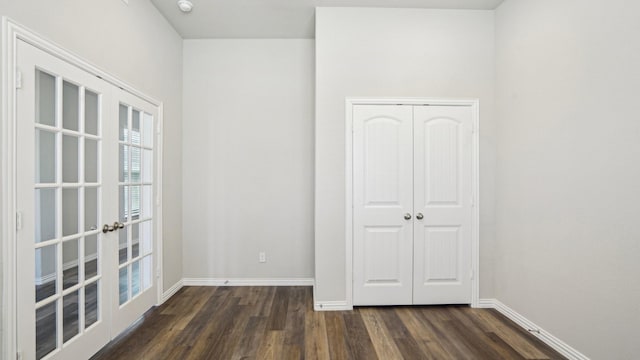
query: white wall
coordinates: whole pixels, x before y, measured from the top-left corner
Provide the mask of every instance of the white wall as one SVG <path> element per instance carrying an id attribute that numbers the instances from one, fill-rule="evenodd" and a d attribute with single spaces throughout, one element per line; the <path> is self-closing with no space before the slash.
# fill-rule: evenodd
<path id="1" fill-rule="evenodd" d="M 345 114 L 344 105 L 345 97 L 416 97 L 479 98 L 481 110 L 480 122 L 481 210 L 481 296 L 492 295 L 492 247 L 494 218 L 493 214 L 494 130 L 493 108 L 494 104 L 494 19 L 492 11 L 396 9 L 350 8 L 318 8 L 316 15 L 316 116 L 315 233 L 316 269 L 315 301 L 345 301 Z"/>
<path id="2" fill-rule="evenodd" d="M 495 297 L 592 359 L 633 359 L 640 355 L 640 223 L 639 219 L 640 185 L 640 91 L 640 2 L 620 0 L 507 0 L 496 12 L 498 148 L 498 169 L 496 177 L 497 259 L 495 270 Z"/>
<path id="3" fill-rule="evenodd" d="M 182 277 L 182 208 L 181 196 L 182 184 L 181 168 L 182 64 L 182 40 L 148 0 L 131 0 L 128 6 L 118 0 L 83 1 L 79 0 L 44 1 L 30 0 L 0 1 L 0 15 L 9 17 L 28 27 L 130 84 L 145 93 L 164 102 L 164 157 L 163 161 L 164 225 L 164 288 L 170 287 Z"/>
<path id="4" fill-rule="evenodd" d="M 312 278 L 313 274 L 313 53 L 314 42 L 310 40 L 186 40 L 184 46 L 184 133 L 183 172 L 184 274 L 185 278 L 251 278 Z M 258 251 L 266 251 L 267 263 L 258 263 Z"/>

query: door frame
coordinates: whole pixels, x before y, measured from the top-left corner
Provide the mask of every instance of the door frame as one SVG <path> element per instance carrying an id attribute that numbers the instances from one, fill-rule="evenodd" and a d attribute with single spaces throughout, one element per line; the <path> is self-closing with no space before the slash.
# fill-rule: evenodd
<path id="1" fill-rule="evenodd" d="M 12 359 L 16 357 L 17 351 L 17 293 L 16 230 L 18 226 L 16 189 L 17 155 L 16 128 L 16 106 L 17 86 L 20 80 L 17 74 L 17 42 L 23 41 L 43 51 L 132 94 L 152 104 L 158 111 L 156 131 L 157 145 L 154 149 L 157 155 L 155 166 L 155 180 L 157 188 L 155 213 L 155 253 L 157 265 L 155 278 L 157 290 L 156 305 L 161 303 L 163 291 L 162 209 L 163 103 L 137 90 L 132 86 L 31 30 L 8 17 L 2 16 L 2 122 L 0 130 L 1 140 L 1 163 L 0 170 L 3 180 L 1 192 L 0 225 L 2 240 L 2 321 L 1 325 L 2 340 L 2 351 L 0 358 Z"/>
<path id="2" fill-rule="evenodd" d="M 346 263 L 345 271 L 346 277 L 346 307 L 353 309 L 353 194 L 354 190 L 353 177 L 353 108 L 357 105 L 407 105 L 430 106 L 470 106 L 472 110 L 472 196 L 473 202 L 472 227 L 471 231 L 472 241 L 471 267 L 472 271 L 471 292 L 471 307 L 479 307 L 479 213 L 480 206 L 479 196 L 479 99 L 414 98 L 366 98 L 346 97 L 345 102 L 345 217 L 346 222 L 345 227 L 346 249 L 345 247 Z"/>

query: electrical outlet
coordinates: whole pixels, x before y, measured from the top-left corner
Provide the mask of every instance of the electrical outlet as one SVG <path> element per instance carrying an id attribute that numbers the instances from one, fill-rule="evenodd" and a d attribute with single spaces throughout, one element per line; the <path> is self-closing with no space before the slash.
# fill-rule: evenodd
<path id="1" fill-rule="evenodd" d="M 264 252 L 259 252 L 259 262 L 261 263 L 265 263 L 266 261 L 266 253 Z"/>

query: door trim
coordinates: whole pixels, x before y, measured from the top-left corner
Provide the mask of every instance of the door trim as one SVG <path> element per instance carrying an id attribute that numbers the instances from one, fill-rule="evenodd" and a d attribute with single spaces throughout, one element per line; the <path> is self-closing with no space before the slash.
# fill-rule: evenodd
<path id="1" fill-rule="evenodd" d="M 16 136 L 17 56 L 16 50 L 18 41 L 23 41 L 43 51 L 132 94 L 150 103 L 157 108 L 158 113 L 156 134 L 157 140 L 157 162 L 154 166 L 157 186 L 155 220 L 156 259 L 157 263 L 156 276 L 157 285 L 156 303 L 161 304 L 163 291 L 162 206 L 163 110 L 163 103 L 137 90 L 132 86 L 31 30 L 8 17 L 2 16 L 2 97 L 0 165 L 0 171 L 4 180 L 1 191 L 0 226 L 2 238 L 2 322 L 1 327 L 3 351 L 0 358 L 12 359 L 17 355 L 17 319 L 16 315 L 17 305 L 17 283 L 16 242 L 17 216 L 16 179 L 17 163 Z"/>
<path id="2" fill-rule="evenodd" d="M 364 98 L 346 97 L 345 102 L 345 213 L 345 231 L 346 245 L 345 250 L 346 264 L 345 268 L 346 292 L 346 304 L 349 309 L 353 309 L 353 106 L 358 105 L 400 105 L 445 106 L 472 106 L 472 119 L 473 127 L 472 142 L 472 188 L 473 209 L 472 220 L 472 261 L 471 306 L 475 308 L 479 306 L 479 210 L 480 206 L 479 197 L 479 99 L 455 99 L 433 98 Z"/>

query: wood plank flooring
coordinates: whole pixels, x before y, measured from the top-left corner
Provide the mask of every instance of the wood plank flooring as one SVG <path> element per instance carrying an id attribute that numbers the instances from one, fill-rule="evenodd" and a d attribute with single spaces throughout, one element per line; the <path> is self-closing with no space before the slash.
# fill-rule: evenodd
<path id="1" fill-rule="evenodd" d="M 312 289 L 308 287 L 185 287 L 163 305 L 148 312 L 142 322 L 105 347 L 92 359 L 327 359 L 519 359 L 565 359 L 562 356 L 494 310 L 488 309 L 474 309 L 464 306 L 358 307 L 354 311 L 334 312 L 314 312 L 312 305 Z"/>

